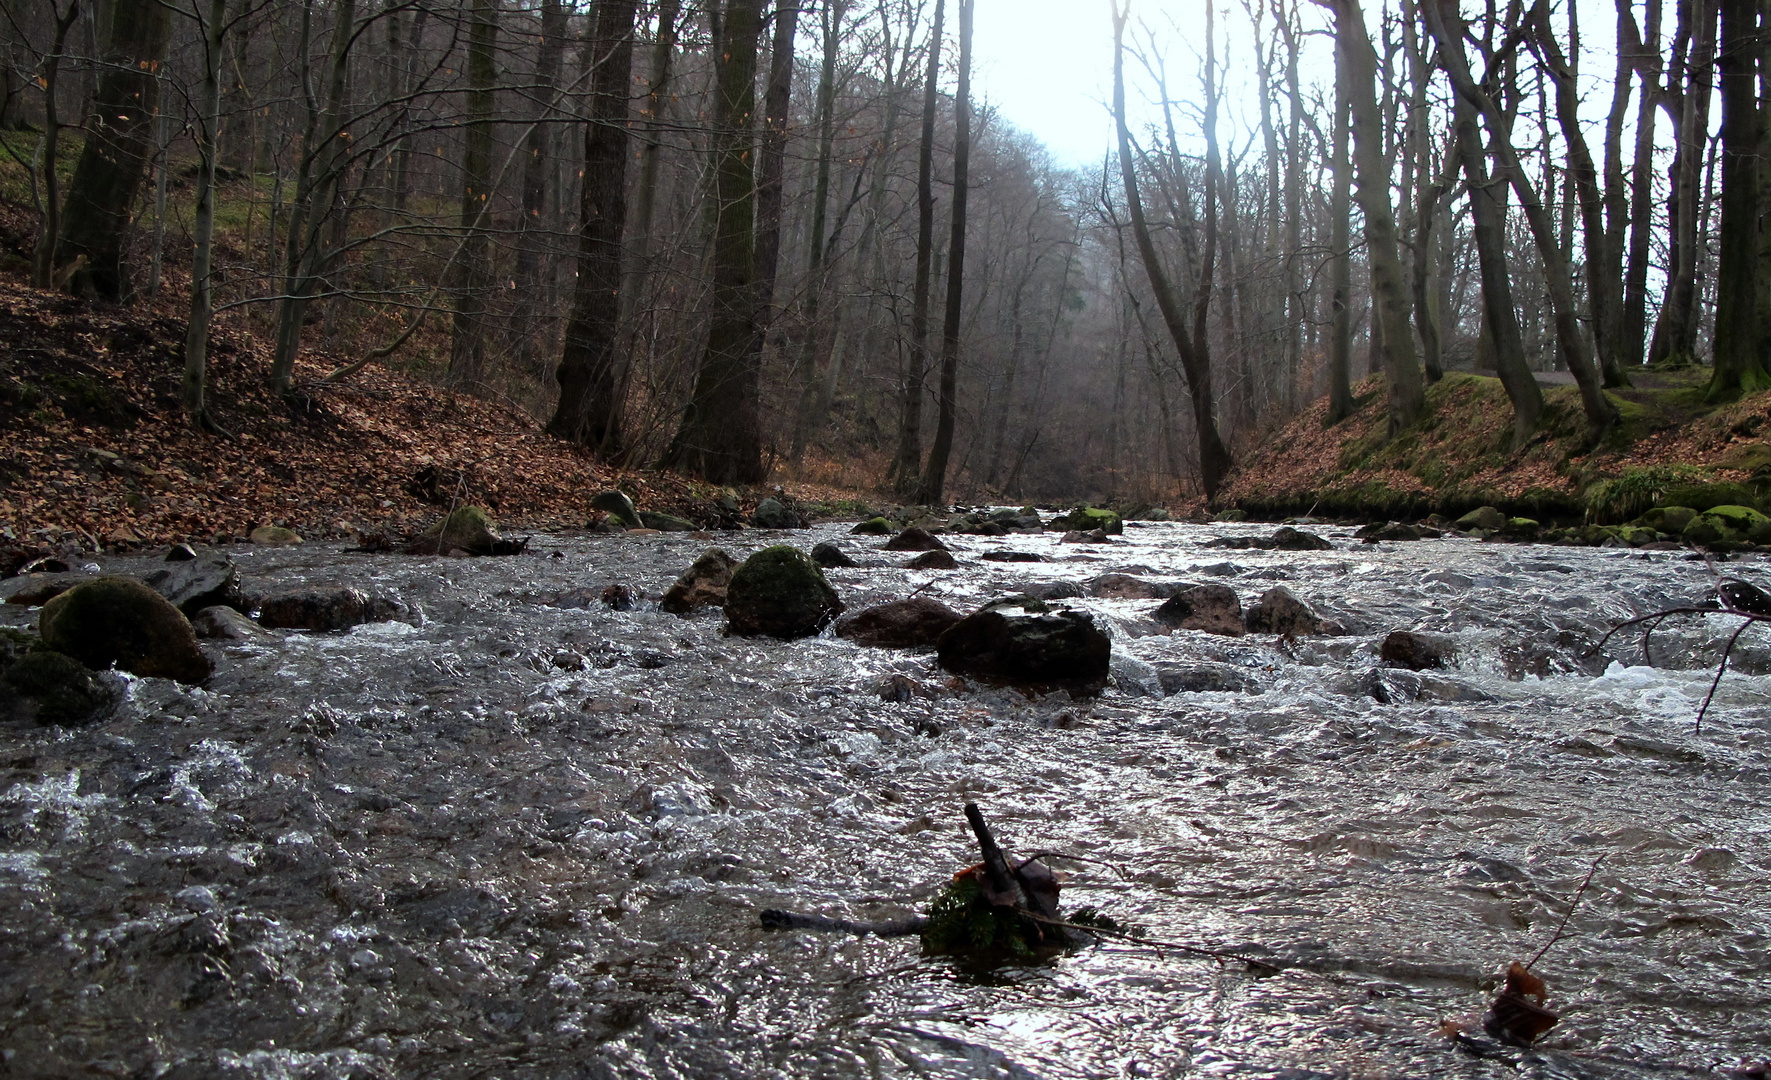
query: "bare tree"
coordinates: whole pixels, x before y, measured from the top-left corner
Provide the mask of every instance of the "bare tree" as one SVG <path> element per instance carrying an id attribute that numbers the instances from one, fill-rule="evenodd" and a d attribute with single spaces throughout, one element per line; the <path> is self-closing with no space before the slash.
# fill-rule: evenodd
<path id="1" fill-rule="evenodd" d="M 971 127 L 970 85 L 974 0 L 959 0 L 959 56 L 954 153 L 951 228 L 947 265 L 947 285 L 935 438 L 915 498 L 920 504 L 937 504 L 944 501 L 946 478 L 953 441 L 956 408 L 957 376 L 963 308 Z"/>

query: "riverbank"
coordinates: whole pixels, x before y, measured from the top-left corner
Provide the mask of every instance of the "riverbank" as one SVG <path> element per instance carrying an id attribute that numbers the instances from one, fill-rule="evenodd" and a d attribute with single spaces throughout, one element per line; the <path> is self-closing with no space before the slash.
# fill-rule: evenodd
<path id="1" fill-rule="evenodd" d="M 1569 386 L 1546 387 L 1544 422 L 1536 436 L 1523 447 L 1512 447 L 1511 410 L 1497 378 L 1454 372 L 1428 390 L 1428 416 L 1394 438 L 1388 438 L 1381 378 L 1368 379 L 1356 388 L 1357 409 L 1346 421 L 1326 427 L 1327 401 L 1318 401 L 1266 440 L 1240 464 L 1218 501 L 1218 510 L 1238 510 L 1253 518 L 1275 520 L 1297 515 L 1366 520 L 1415 519 L 1436 513 L 1452 520 L 1485 504 L 1548 524 L 1621 523 L 1658 504 L 1693 505 L 1695 509 L 1738 503 L 1763 509 L 1771 499 L 1771 453 L 1762 436 L 1771 429 L 1771 391 L 1712 406 L 1701 400 L 1708 369 L 1633 372 L 1635 387 L 1611 392 L 1623 419 L 1597 446 L 1588 446 L 1576 389 Z"/>

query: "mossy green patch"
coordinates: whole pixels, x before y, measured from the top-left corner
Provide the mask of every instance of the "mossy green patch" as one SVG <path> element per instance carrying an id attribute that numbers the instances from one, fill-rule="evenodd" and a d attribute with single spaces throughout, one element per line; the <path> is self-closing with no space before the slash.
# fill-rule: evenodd
<path id="1" fill-rule="evenodd" d="M 1048 528 L 1053 530 L 1084 531 L 1104 530 L 1107 534 L 1123 534 L 1124 529 L 1123 520 L 1114 510 L 1084 506 L 1078 506 L 1065 515 L 1059 517 L 1048 523 Z"/>

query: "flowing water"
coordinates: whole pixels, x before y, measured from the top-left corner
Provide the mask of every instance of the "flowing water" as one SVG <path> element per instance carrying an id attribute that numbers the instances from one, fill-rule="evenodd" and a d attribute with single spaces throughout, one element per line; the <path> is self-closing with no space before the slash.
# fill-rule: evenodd
<path id="1" fill-rule="evenodd" d="M 1771 1056 L 1771 748 L 1771 636 L 1749 630 L 1701 728 L 1693 720 L 1735 620 L 1716 615 L 1667 626 L 1644 664 L 1638 635 L 1584 655 L 1613 621 L 1703 596 L 1713 571 L 1681 554 L 1432 541 L 1366 546 L 1329 527 L 1335 551 L 1288 553 L 1205 548 L 1211 537 L 1269 529 L 1159 523 L 1105 546 L 1060 545 L 1054 535 L 953 539 L 961 571 L 911 572 L 840 527 L 721 538 L 739 557 L 768 542 L 833 540 L 878 565 L 829 573 L 851 611 L 920 588 L 959 609 L 1036 582 L 1083 581 L 1108 572 L 1233 586 L 1247 602 L 1283 582 L 1347 632 L 1292 641 L 1161 632 L 1150 600 L 1072 600 L 1112 628 L 1120 686 L 1087 701 L 951 682 L 928 654 L 863 649 L 829 636 L 792 643 L 723 637 L 717 611 L 684 620 L 657 611 L 655 597 L 708 544 L 683 536 L 539 536 L 523 557 L 472 560 L 342 554 L 335 548 L 235 550 L 249 590 L 346 583 L 405 598 L 423 619 L 217 647 L 217 674 L 205 689 L 133 679 L 118 717 L 91 729 L 0 727 L 0 1075 L 152 1077 L 1622 1077 L 1719 1075 Z M 916 941 L 760 930 L 762 907 L 861 919 L 901 917 L 922 907 L 975 850 L 959 811 L 975 799 L 1010 850 L 1069 852 L 1063 907 L 1090 904 L 1156 938 L 1268 958 L 1281 973 L 1111 941 L 1044 965 L 981 972 L 919 954 Z M 1563 937 L 1537 964 L 1563 1021 L 1533 1050 L 1479 1054 L 1448 1041 L 1440 1025 L 1480 1014 L 1506 964 L 1544 946 L 1602 855 Z M 1418 675 L 1380 669 L 1376 644 L 1398 627 L 1446 633 L 1457 643 L 1452 668 Z M 1259 691 L 1156 694 L 1152 669 L 1130 661 L 1203 665 Z M 563 591 L 626 581 L 652 599 L 633 612 L 548 606 Z M 878 683 L 896 672 L 918 686 L 908 702 L 882 701 Z M 977 562 L 991 548 L 1041 552 L 1048 563 Z M 1722 568 L 1764 582 L 1752 557 Z"/>

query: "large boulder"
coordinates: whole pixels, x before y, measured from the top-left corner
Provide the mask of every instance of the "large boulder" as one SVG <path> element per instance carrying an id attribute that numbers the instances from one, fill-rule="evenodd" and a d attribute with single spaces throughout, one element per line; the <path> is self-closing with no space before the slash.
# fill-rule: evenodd
<path id="1" fill-rule="evenodd" d="M 1062 611 L 1050 614 L 1011 614 L 999 609 L 971 614 L 943 632 L 937 643 L 939 662 L 946 670 L 989 682 L 1006 684 L 1036 690 L 1063 689 L 1094 693 L 1104 687 L 1110 674 L 1111 642 L 1086 612 Z"/>
<path id="2" fill-rule="evenodd" d="M 635 529 L 646 527 L 635 509 L 631 499 L 624 493 L 617 490 L 609 490 L 598 493 L 591 499 L 590 504 L 592 508 L 603 512 L 626 528 Z"/>
<path id="3" fill-rule="evenodd" d="M 797 529 L 805 526 L 799 515 L 790 509 L 779 499 L 768 497 L 758 502 L 751 518 L 751 524 L 758 529 L 780 530 Z"/>
<path id="4" fill-rule="evenodd" d="M 266 629 L 232 607 L 219 605 L 202 609 L 191 617 L 193 629 L 199 638 L 235 642 L 254 640 L 266 637 L 269 633 Z"/>
<path id="5" fill-rule="evenodd" d="M 41 607 L 60 594 L 80 584 L 95 580 L 95 575 L 89 572 L 77 571 L 27 573 L 0 581 L 0 596 L 4 596 L 4 603 L 30 607 Z"/>
<path id="6" fill-rule="evenodd" d="M 1174 628 L 1196 630 L 1228 636 L 1241 636 L 1245 631 L 1240 599 L 1233 589 L 1223 585 L 1212 584 L 1194 587 L 1173 595 L 1152 614 L 1157 621 Z"/>
<path id="7" fill-rule="evenodd" d="M 844 610 L 841 602 L 817 565 L 803 552 L 788 545 L 775 545 L 756 552 L 733 572 L 727 590 L 725 609 L 729 632 L 743 636 L 770 636 L 786 640 L 817 634 Z"/>
<path id="8" fill-rule="evenodd" d="M 1317 635 L 1323 632 L 1324 622 L 1316 612 L 1287 588 L 1281 585 L 1268 590 L 1257 603 L 1248 609 L 1243 622 L 1249 633 L 1301 636 Z"/>
<path id="9" fill-rule="evenodd" d="M 959 564 L 949 551 L 943 549 L 924 552 L 905 564 L 905 568 L 923 570 L 947 570 L 956 569 Z"/>
<path id="10" fill-rule="evenodd" d="M 1681 532 L 1681 539 L 1686 543 L 1706 546 L 1721 543 L 1771 543 L 1771 518 L 1750 507 L 1735 505 L 1724 505 L 1711 508 L 1693 518 Z"/>
<path id="11" fill-rule="evenodd" d="M 1293 551 L 1333 550 L 1333 544 L 1320 536 L 1288 526 L 1282 526 L 1261 546 L 1276 550 Z"/>
<path id="12" fill-rule="evenodd" d="M 694 532 L 699 528 L 694 522 L 668 514 L 642 511 L 638 515 L 643 527 L 661 532 Z"/>
<path id="13" fill-rule="evenodd" d="M 434 524 L 407 548 L 410 554 L 448 554 L 453 551 L 461 551 L 473 555 L 491 555 L 500 552 L 504 545 L 491 518 L 484 509 L 474 506 L 463 506 L 456 509 Z"/>
<path id="14" fill-rule="evenodd" d="M 140 575 L 142 581 L 165 598 L 189 618 L 206 607 L 223 606 L 237 608 L 244 606 L 239 587 L 239 572 L 233 561 L 221 553 L 208 551 L 201 553 L 192 553 L 195 557 L 173 560 Z"/>
<path id="15" fill-rule="evenodd" d="M 814 546 L 811 553 L 811 557 L 816 564 L 824 568 L 851 568 L 857 565 L 850 557 L 834 544 L 824 542 Z"/>
<path id="16" fill-rule="evenodd" d="M 1649 510 L 1631 524 L 1652 529 L 1657 532 L 1678 536 L 1699 513 L 1694 509 L 1682 506 L 1661 506 Z"/>
<path id="17" fill-rule="evenodd" d="M 666 612 L 684 616 L 704 607 L 724 607 L 733 570 L 738 566 L 737 560 L 718 547 L 708 549 L 690 566 L 664 594 L 660 606 Z"/>
<path id="18" fill-rule="evenodd" d="M 47 602 L 39 617 L 39 633 L 46 649 L 66 654 L 100 671 L 113 665 L 138 676 L 172 678 L 185 683 L 201 683 L 212 673 L 212 663 L 200 650 L 191 624 L 181 612 L 158 593 L 134 578 L 104 577 L 78 585 Z"/>
<path id="19" fill-rule="evenodd" d="M 911 527 L 900 532 L 884 545 L 882 550 L 895 551 L 922 551 L 949 550 L 945 544 L 924 529 L 917 527 Z"/>
<path id="20" fill-rule="evenodd" d="M 1072 531 L 1091 532 L 1098 529 L 1113 535 L 1124 534 L 1124 524 L 1119 514 L 1111 510 L 1081 506 L 1046 523 L 1047 530 L 1067 532 Z"/>
<path id="21" fill-rule="evenodd" d="M 1384 541 L 1417 541 L 1423 538 L 1422 532 L 1416 526 L 1397 522 L 1371 523 L 1356 531 L 1355 537 L 1368 544 Z"/>
<path id="22" fill-rule="evenodd" d="M 37 650 L 19 656 L 0 666 L 0 719 L 49 725 L 76 726 L 94 722 L 109 712 L 119 698 L 115 687 L 97 676 L 78 660 L 58 652 Z"/>
<path id="23" fill-rule="evenodd" d="M 1463 531 L 1473 531 L 1477 530 L 1496 531 L 1503 529 L 1508 523 L 1509 517 L 1494 506 L 1482 506 L 1460 517 L 1455 523 L 1456 528 Z"/>
<path id="24" fill-rule="evenodd" d="M 1155 665 L 1163 694 L 1210 692 L 1240 692 L 1258 694 L 1264 692 L 1261 683 L 1247 670 L 1232 664 L 1204 661 L 1187 663 L 1173 662 L 1161 662 Z"/>
<path id="25" fill-rule="evenodd" d="M 398 598 L 375 595 L 353 587 L 334 587 L 291 590 L 256 599 L 257 619 L 261 627 L 321 632 L 346 630 L 361 624 L 391 621 L 412 621 L 414 617 L 409 607 Z"/>
<path id="26" fill-rule="evenodd" d="M 838 636 L 868 647 L 901 648 L 933 646 L 942 633 L 962 619 L 961 615 L 938 601 L 927 597 L 912 597 L 864 609 L 837 622 L 835 632 Z"/>
<path id="27" fill-rule="evenodd" d="M 851 534 L 889 536 L 894 531 L 891 522 L 883 517 L 873 517 L 857 524 L 850 530 Z"/>
<path id="28" fill-rule="evenodd" d="M 1386 636 L 1380 647 L 1380 657 L 1385 663 L 1415 671 L 1446 667 L 1456 649 L 1453 640 L 1444 635 L 1405 631 L 1395 631 Z"/>

